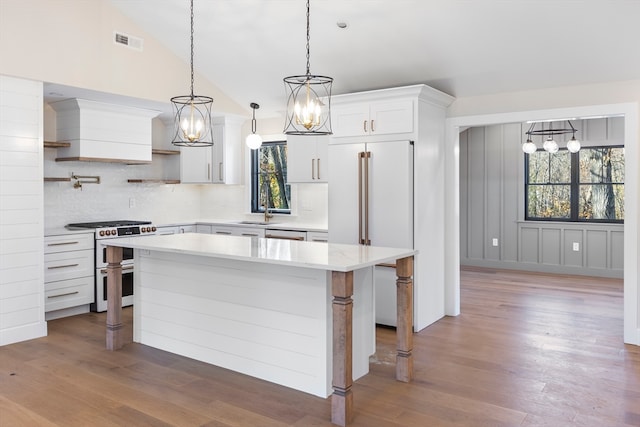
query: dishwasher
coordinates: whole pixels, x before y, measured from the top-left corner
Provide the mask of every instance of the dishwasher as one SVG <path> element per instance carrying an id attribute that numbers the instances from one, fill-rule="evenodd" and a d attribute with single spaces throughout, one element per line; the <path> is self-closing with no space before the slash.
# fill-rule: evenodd
<path id="1" fill-rule="evenodd" d="M 289 240 L 306 241 L 307 233 L 303 231 L 283 230 L 279 229 L 265 229 L 265 237 L 268 238 Z"/>

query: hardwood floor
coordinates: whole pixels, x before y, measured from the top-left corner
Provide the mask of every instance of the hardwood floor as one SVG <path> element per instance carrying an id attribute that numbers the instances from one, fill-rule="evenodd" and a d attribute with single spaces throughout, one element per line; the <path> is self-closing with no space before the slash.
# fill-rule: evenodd
<path id="1" fill-rule="evenodd" d="M 370 373 L 355 383 L 355 426 L 494 426 L 640 426 L 640 348 L 622 344 L 622 280 L 536 274 L 501 270 L 471 269 L 461 272 L 462 315 L 443 319 L 414 336 L 415 380 L 409 384 L 394 381 L 394 330 L 378 328 L 378 351 L 372 359 Z M 299 427 L 330 426 L 330 399 L 322 399 L 134 343 L 117 352 L 105 351 L 105 315 L 92 313 L 49 322 L 49 336 L 0 348 L 0 426 L 295 426 Z M 131 309 L 125 309 L 126 322 L 131 322 Z"/>

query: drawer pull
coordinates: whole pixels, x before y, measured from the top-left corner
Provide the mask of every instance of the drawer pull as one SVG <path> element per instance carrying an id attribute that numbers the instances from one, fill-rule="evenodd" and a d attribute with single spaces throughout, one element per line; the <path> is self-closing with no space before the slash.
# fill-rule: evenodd
<path id="1" fill-rule="evenodd" d="M 221 231 L 216 231 L 215 234 L 224 235 L 229 235 L 233 234 L 231 232 Z"/>
<path id="2" fill-rule="evenodd" d="M 259 237 L 259 235 L 257 234 L 245 233 L 240 234 L 243 236 L 252 237 Z"/>
<path id="3" fill-rule="evenodd" d="M 133 270 L 134 268 L 134 266 L 123 266 L 122 269 L 123 272 L 129 270 Z M 101 269 L 100 272 L 101 274 L 105 274 L 107 273 L 107 269 Z"/>
<path id="4" fill-rule="evenodd" d="M 73 264 L 64 265 L 54 266 L 49 266 L 48 268 L 49 270 L 54 269 L 66 268 L 71 267 L 75 267 L 79 265 L 80 264 L 77 263 Z"/>
<path id="5" fill-rule="evenodd" d="M 48 243 L 47 246 L 56 246 L 69 245 L 81 243 L 79 241 L 75 241 L 73 242 L 66 242 L 52 243 Z"/>
<path id="6" fill-rule="evenodd" d="M 54 298 L 62 297 L 72 295 L 77 294 L 80 292 L 78 291 L 73 291 L 75 292 L 70 292 L 62 294 L 49 296 L 47 298 L 51 299 Z"/>
<path id="7" fill-rule="evenodd" d="M 306 239 L 302 236 L 294 236 L 288 237 L 290 236 L 285 236 L 273 235 L 269 234 L 264 237 L 269 238 L 275 239 L 290 240 L 299 241 L 303 241 Z"/>

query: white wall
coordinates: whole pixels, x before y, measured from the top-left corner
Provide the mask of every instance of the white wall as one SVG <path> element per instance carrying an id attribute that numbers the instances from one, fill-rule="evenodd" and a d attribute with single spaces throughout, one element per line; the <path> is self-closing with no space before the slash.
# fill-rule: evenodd
<path id="1" fill-rule="evenodd" d="M 2 11 L 0 21 L 0 74 L 9 75 L 155 101 L 168 103 L 170 98 L 188 91 L 190 71 L 189 64 L 181 60 L 143 31 L 122 14 L 107 0 L 30 0 L 10 1 L 2 0 Z M 217 87 L 196 73 L 197 90 L 215 98 L 215 111 L 241 115 L 247 114 L 248 106 L 240 106 L 234 102 Z M 113 43 L 113 32 L 117 30 L 144 39 L 144 48 L 141 52 Z"/>
<path id="2" fill-rule="evenodd" d="M 42 150 L 42 83 L 0 76 L 0 346 L 10 343 L 45 336 L 47 331 L 44 315 L 44 244 L 42 231 L 43 227 Z"/>
<path id="3" fill-rule="evenodd" d="M 640 196 L 640 183 L 638 177 L 640 131 L 640 80 L 568 87 L 458 99 L 450 108 L 447 130 L 448 149 L 445 161 L 447 166 L 447 197 L 445 206 L 448 221 L 445 225 L 448 245 L 445 249 L 447 254 L 446 279 L 447 314 L 458 315 L 460 298 L 459 289 L 459 146 L 458 133 L 460 128 L 493 124 L 572 117 L 625 114 L 625 153 L 626 157 L 625 210 L 626 214 L 624 240 L 625 264 L 624 277 L 624 340 L 629 343 L 640 344 L 640 294 L 637 290 L 640 286 L 639 235 L 640 213 L 638 207 Z"/>

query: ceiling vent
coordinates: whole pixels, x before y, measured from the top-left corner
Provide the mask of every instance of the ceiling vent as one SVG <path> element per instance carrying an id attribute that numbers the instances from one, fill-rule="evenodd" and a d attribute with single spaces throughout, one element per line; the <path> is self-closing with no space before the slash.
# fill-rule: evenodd
<path id="1" fill-rule="evenodd" d="M 125 46 L 135 50 L 142 51 L 143 49 L 143 39 L 138 37 L 134 37 L 127 34 L 121 32 L 115 31 L 114 34 L 114 43 L 116 44 Z"/>

